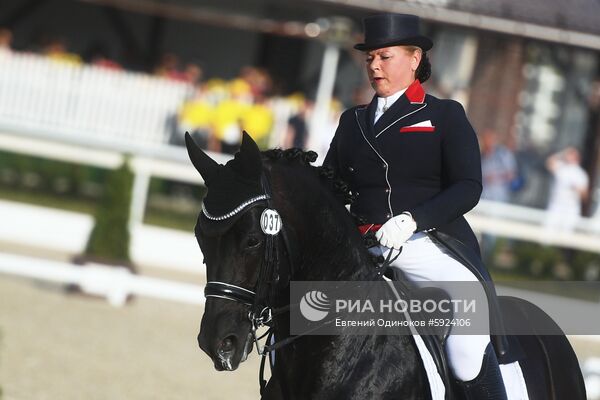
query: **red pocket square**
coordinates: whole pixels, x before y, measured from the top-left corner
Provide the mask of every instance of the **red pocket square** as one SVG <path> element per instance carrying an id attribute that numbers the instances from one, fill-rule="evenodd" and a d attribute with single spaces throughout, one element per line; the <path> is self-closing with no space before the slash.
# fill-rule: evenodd
<path id="1" fill-rule="evenodd" d="M 434 132 L 435 130 L 435 126 L 408 126 L 400 128 L 400 133 L 419 132 Z"/>

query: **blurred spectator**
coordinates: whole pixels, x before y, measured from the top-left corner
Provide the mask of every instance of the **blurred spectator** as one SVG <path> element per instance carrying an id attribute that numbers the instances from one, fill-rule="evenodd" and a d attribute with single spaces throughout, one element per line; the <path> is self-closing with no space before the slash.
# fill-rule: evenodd
<path id="1" fill-rule="evenodd" d="M 189 62 L 186 66 L 183 72 L 183 80 L 191 84 L 195 85 L 199 84 L 202 80 L 203 76 L 203 71 L 201 67 L 196 63 Z"/>
<path id="2" fill-rule="evenodd" d="M 178 57 L 172 53 L 168 53 L 162 56 L 159 66 L 155 69 L 155 74 L 165 78 L 177 81 L 189 83 L 195 85 L 201 82 L 203 75 L 203 70 L 199 65 L 193 62 L 187 63 L 182 71 L 180 68 L 180 62 Z"/>
<path id="3" fill-rule="evenodd" d="M 497 133 L 493 130 L 487 129 L 483 132 L 482 139 L 482 167 L 483 189 L 481 197 L 483 199 L 502 202 L 510 201 L 511 183 L 516 177 L 517 169 L 515 158 L 511 150 L 498 142 Z"/>
<path id="4" fill-rule="evenodd" d="M 226 81 L 222 79 L 218 78 L 212 78 L 206 82 L 203 86 L 204 90 L 204 96 L 209 103 L 215 105 L 229 97 L 228 85 Z"/>
<path id="5" fill-rule="evenodd" d="M 184 145 L 184 132 L 189 132 L 195 140 L 197 144 L 203 148 L 207 148 L 210 134 L 214 111 L 214 107 L 205 99 L 204 92 L 199 84 L 196 88 L 194 97 L 184 103 L 178 113 L 177 124 L 170 141 L 171 144 Z"/>
<path id="6" fill-rule="evenodd" d="M 264 101 L 259 100 L 243 111 L 241 118 L 242 129 L 246 131 L 256 142 L 260 148 L 265 148 L 268 144 L 269 135 L 273 125 L 274 116 L 271 110 Z"/>
<path id="7" fill-rule="evenodd" d="M 68 52 L 66 43 L 63 39 L 57 38 L 53 38 L 55 39 L 50 39 L 44 44 L 43 49 L 43 53 L 49 58 L 54 61 L 62 63 L 76 65 L 80 65 L 82 61 L 81 57 L 77 54 Z"/>
<path id="8" fill-rule="evenodd" d="M 106 45 L 100 42 L 95 42 L 90 46 L 84 54 L 83 59 L 88 63 L 92 65 L 104 68 L 118 70 L 122 69 L 121 65 L 112 59 L 109 54 L 110 54 L 109 50 Z"/>
<path id="9" fill-rule="evenodd" d="M 210 141 L 209 148 L 214 151 L 220 151 L 231 154 L 238 150 L 242 130 L 246 130 L 261 147 L 266 147 L 274 119 L 272 110 L 265 104 L 264 95 L 268 80 L 264 74 L 256 69 L 245 67 L 242 72 L 243 77 L 235 79 L 227 85 L 227 91 L 228 97 L 216 105 L 213 122 L 214 136 Z M 254 87 L 247 80 L 254 80 Z"/>
<path id="10" fill-rule="evenodd" d="M 550 194 L 545 225 L 550 231 L 569 232 L 573 231 L 581 215 L 581 202 L 587 197 L 589 180 L 587 173 L 580 165 L 580 155 L 578 150 L 573 147 L 568 147 L 562 151 L 549 156 L 546 162 L 546 167 L 552 174 L 554 178 Z"/>
<path id="11" fill-rule="evenodd" d="M 216 131 L 216 135 L 210 136 L 209 149 L 216 152 L 220 152 L 228 154 L 234 154 L 239 148 L 241 140 L 241 135 L 242 129 L 240 120 L 229 117 L 227 123 L 222 124 Z M 236 110 L 240 107 L 229 100 L 220 104 L 217 108 L 217 115 L 223 116 L 225 110 Z M 232 116 L 239 115 L 238 111 L 232 112 Z"/>
<path id="12" fill-rule="evenodd" d="M 242 123 L 242 119 L 245 112 L 251 105 L 252 97 L 249 85 L 243 79 L 237 79 L 228 84 L 229 98 L 222 101 L 216 106 L 213 123 L 214 135 L 211 139 L 209 149 L 213 151 L 220 151 L 226 153 L 233 154 L 238 149 L 241 139 Z"/>
<path id="13" fill-rule="evenodd" d="M 180 108 L 170 141 L 171 144 L 183 145 L 184 132 L 189 131 L 199 144 L 204 147 L 216 152 L 234 153 L 239 147 L 242 131 L 246 130 L 262 149 L 268 146 L 270 134 L 274 124 L 275 117 L 272 107 L 267 101 L 264 95 L 268 89 L 268 76 L 261 71 L 251 67 L 245 67 L 239 77 L 228 82 L 220 79 L 211 79 L 203 85 L 197 85 L 194 97 L 189 100 Z M 187 70 L 191 80 L 200 79 L 203 72 L 196 64 L 192 64 L 199 69 L 191 68 Z M 249 81 L 253 82 L 254 86 Z"/>
<path id="14" fill-rule="evenodd" d="M 481 137 L 482 160 L 481 158 L 483 188 L 481 198 L 487 200 L 498 202 L 510 202 L 511 183 L 516 176 L 517 171 L 515 158 L 511 150 L 505 146 L 498 143 L 498 137 L 497 132 L 491 129 L 485 129 Z M 491 262 L 496 246 L 496 237 L 487 233 L 482 235 L 482 249 L 483 259 L 486 264 Z M 492 209 L 492 215 L 496 214 Z"/>
<path id="15" fill-rule="evenodd" d="M 169 79 L 180 81 L 187 81 L 186 74 L 179 69 L 179 58 L 175 54 L 171 53 L 165 53 L 162 57 L 158 66 L 155 70 L 155 74 L 164 78 Z"/>
<path id="16" fill-rule="evenodd" d="M 0 28 L 0 53 L 7 52 L 11 52 L 12 38 L 12 33 L 9 29 L 5 28 Z"/>
<path id="17" fill-rule="evenodd" d="M 246 82 L 249 86 L 251 95 L 255 98 L 261 100 L 270 94 L 272 87 L 272 80 L 268 73 L 263 69 L 255 68 L 257 67 L 246 66 L 241 69 L 240 74 L 240 78 Z"/>
<path id="18" fill-rule="evenodd" d="M 299 106 L 299 111 L 290 118 L 289 117 L 286 135 L 284 143 L 284 148 L 299 148 L 304 149 L 307 147 L 308 131 L 307 122 L 309 118 L 309 113 L 312 108 L 312 102 L 302 100 Z"/>
<path id="19" fill-rule="evenodd" d="M 115 61 L 108 58 L 103 57 L 99 56 L 99 57 L 94 58 L 91 63 L 93 65 L 99 67 L 115 70 L 121 70 L 122 66 L 118 63 Z"/>

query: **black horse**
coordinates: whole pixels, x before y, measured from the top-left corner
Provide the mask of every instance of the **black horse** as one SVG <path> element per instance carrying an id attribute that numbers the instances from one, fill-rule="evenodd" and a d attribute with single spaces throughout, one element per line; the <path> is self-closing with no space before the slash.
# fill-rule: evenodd
<path id="1" fill-rule="evenodd" d="M 244 134 L 240 152 L 225 166 L 219 165 L 209 157 L 186 135 L 186 142 L 191 161 L 207 183 L 208 195 L 205 204 L 217 209 L 224 203 L 223 215 L 216 215 L 208 206 L 200 213 L 195 233 L 204 256 L 207 278 L 205 309 L 198 338 L 201 349 L 212 358 L 216 370 L 235 370 L 253 348 L 256 326 L 266 323 L 273 328 L 276 344 L 269 348 L 276 356 L 271 378 L 261 394 L 264 399 L 430 399 L 428 382 L 421 359 L 411 336 L 357 335 L 322 336 L 290 336 L 289 331 L 289 281 L 357 281 L 373 279 L 374 265 L 352 218 L 343 204 L 350 194 L 343 183 L 334 179 L 326 169 L 309 166 L 317 154 L 298 150 L 272 150 L 261 153 L 248 135 Z M 532 336 L 519 339 L 528 359 L 521 362 L 531 399 L 586 399 L 583 381 L 576 357 L 564 336 Z M 539 309 L 513 299 L 504 299 L 500 302 L 511 318 L 527 321 L 528 313 L 541 313 Z M 276 210 L 283 224 L 278 235 L 266 234 L 260 223 L 267 208 Z M 446 398 L 455 398 L 449 389 Z"/>

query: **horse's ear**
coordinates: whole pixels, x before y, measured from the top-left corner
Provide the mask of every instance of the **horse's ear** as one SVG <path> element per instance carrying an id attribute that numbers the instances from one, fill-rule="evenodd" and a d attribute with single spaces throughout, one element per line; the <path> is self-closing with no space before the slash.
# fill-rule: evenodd
<path id="1" fill-rule="evenodd" d="M 185 142 L 189 157 L 194 166 L 203 178 L 207 186 L 212 178 L 220 167 L 221 166 L 205 153 L 195 142 L 189 133 L 185 132 Z"/>
<path id="2" fill-rule="evenodd" d="M 240 151 L 249 154 L 257 155 L 260 159 L 260 151 L 257 144 L 256 143 L 248 133 L 244 130 L 242 136 L 242 142 L 240 147 Z"/>
<path id="3" fill-rule="evenodd" d="M 239 158 L 238 173 L 248 178 L 255 179 L 260 179 L 262 172 L 262 155 L 256 143 L 246 131 L 243 131 L 242 140 L 239 152 L 236 156 L 236 159 Z"/>

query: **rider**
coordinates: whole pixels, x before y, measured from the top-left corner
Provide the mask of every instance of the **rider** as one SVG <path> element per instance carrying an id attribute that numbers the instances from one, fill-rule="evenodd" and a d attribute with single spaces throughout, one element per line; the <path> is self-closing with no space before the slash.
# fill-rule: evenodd
<path id="1" fill-rule="evenodd" d="M 425 52 L 434 46 L 430 39 L 420 34 L 418 16 L 388 13 L 364 18 L 365 42 L 354 46 L 365 54 L 368 77 L 376 93 L 370 104 L 349 109 L 343 113 L 324 163 L 332 168 L 348 182 L 356 198 L 351 211 L 370 223 L 360 227 L 362 232 L 374 230 L 384 256 L 393 249 L 403 250 L 393 263 L 410 281 L 478 281 L 476 275 L 453 256 L 445 245 L 431 239 L 428 233 L 435 230 L 460 241 L 479 258 L 479 248 L 474 234 L 463 215 L 478 203 L 482 189 L 480 154 L 476 135 L 467 118 L 463 107 L 456 101 L 439 99 L 426 93 L 421 85 L 429 78 L 432 69 Z M 445 344 L 450 366 L 459 386 L 467 399 L 507 399 L 497 358 L 488 335 L 466 335 L 450 334 Z"/>

